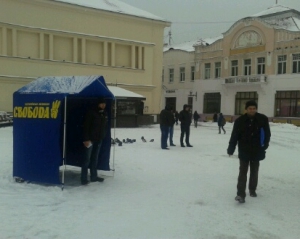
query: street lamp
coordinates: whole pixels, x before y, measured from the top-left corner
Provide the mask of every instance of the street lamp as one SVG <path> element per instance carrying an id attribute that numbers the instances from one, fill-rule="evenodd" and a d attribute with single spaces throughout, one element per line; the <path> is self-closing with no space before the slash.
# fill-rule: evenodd
<path id="1" fill-rule="evenodd" d="M 191 90 L 189 93 L 189 96 L 194 97 L 195 95 L 196 102 L 197 100 L 197 91 L 194 95 L 193 92 Z"/>

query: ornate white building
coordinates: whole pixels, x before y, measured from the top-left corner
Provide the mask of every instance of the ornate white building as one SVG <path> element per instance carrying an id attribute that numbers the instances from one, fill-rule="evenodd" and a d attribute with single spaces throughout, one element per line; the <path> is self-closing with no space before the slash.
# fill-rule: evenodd
<path id="1" fill-rule="evenodd" d="M 258 105 L 259 111 L 265 114 L 269 117 L 300 117 L 300 11 L 277 5 L 266 10 L 253 16 L 241 19 L 232 25 L 220 38 L 213 42 L 206 42 L 202 40 L 194 45 L 195 82 L 190 89 L 193 95 L 197 95 L 197 101 L 193 101 L 193 109 L 203 114 L 210 115 L 215 112 L 221 112 L 228 116 L 237 116 L 244 112 L 244 103 L 250 99 L 258 100 Z M 177 101 L 188 103 L 188 94 Z M 164 84 L 168 89 L 170 86 L 169 79 L 165 79 Z M 166 51 L 164 57 L 164 69 L 168 68 L 166 61 Z"/>

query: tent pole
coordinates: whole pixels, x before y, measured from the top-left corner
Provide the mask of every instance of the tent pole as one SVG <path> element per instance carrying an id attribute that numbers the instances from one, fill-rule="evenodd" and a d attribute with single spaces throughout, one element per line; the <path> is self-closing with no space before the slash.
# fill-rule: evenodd
<path id="1" fill-rule="evenodd" d="M 117 105 L 117 100 L 115 97 L 115 101 L 114 114 L 114 139 L 115 141 L 116 131 L 116 117 L 117 107 L 116 109 Z M 113 158 L 113 175 L 114 177 L 115 167 L 115 147 L 116 149 L 115 145 L 116 146 L 114 143 Z"/>
<path id="2" fill-rule="evenodd" d="M 64 115 L 64 127 L 63 144 L 63 165 L 62 182 L 62 191 L 64 188 L 65 175 L 66 165 L 66 122 L 67 114 L 66 116 L 67 106 L 67 98 L 65 95 Z"/>

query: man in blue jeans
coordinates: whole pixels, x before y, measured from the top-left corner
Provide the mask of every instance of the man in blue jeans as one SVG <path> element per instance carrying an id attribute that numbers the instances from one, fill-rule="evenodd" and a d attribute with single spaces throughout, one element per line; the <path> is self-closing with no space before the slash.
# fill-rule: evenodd
<path id="1" fill-rule="evenodd" d="M 105 111 L 106 103 L 104 98 L 100 98 L 92 109 L 87 112 L 84 123 L 83 130 L 83 136 L 84 154 L 82 166 L 81 171 L 81 184 L 86 186 L 89 182 L 87 178 L 88 172 L 88 168 L 90 168 L 90 178 L 91 182 L 103 182 L 105 178 L 97 177 L 97 170 L 98 158 L 101 147 L 102 141 L 104 138 L 106 133 L 107 119 L 107 115 Z"/>

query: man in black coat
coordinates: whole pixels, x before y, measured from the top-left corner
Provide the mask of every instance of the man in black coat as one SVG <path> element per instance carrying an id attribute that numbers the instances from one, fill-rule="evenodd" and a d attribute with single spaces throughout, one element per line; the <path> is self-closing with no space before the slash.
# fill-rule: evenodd
<path id="1" fill-rule="evenodd" d="M 183 142 L 184 134 L 185 136 L 185 140 L 187 147 L 193 147 L 189 142 L 190 131 L 191 119 L 190 109 L 189 105 L 185 104 L 183 107 L 183 109 L 179 114 L 179 120 L 181 123 L 181 132 L 180 141 L 181 147 L 185 147 L 184 143 Z"/>
<path id="2" fill-rule="evenodd" d="M 161 148 L 165 150 L 166 150 L 170 149 L 167 147 L 167 142 L 170 129 L 171 126 L 173 126 L 174 117 L 172 111 L 171 113 L 171 109 L 172 109 L 170 105 L 166 105 L 165 109 L 161 111 L 160 116 L 160 120 L 161 138 Z"/>
<path id="3" fill-rule="evenodd" d="M 83 128 L 83 134 L 84 156 L 81 171 L 81 181 L 82 185 L 86 185 L 90 182 L 87 179 L 88 169 L 90 166 L 90 178 L 92 182 L 103 182 L 105 178 L 97 177 L 97 171 L 98 157 L 101 147 L 102 141 L 105 137 L 107 124 L 107 115 L 105 111 L 106 103 L 104 98 L 100 98 L 97 102 L 94 108 L 88 111 L 85 117 Z"/>
<path id="4" fill-rule="evenodd" d="M 245 107 L 246 113 L 235 120 L 233 129 L 229 143 L 229 148 L 228 146 L 227 152 L 229 156 L 233 155 L 233 154 L 238 143 L 238 156 L 240 161 L 240 165 L 237 188 L 237 195 L 235 199 L 241 203 L 245 203 L 246 191 L 247 175 L 249 164 L 250 166 L 249 191 L 251 197 L 257 197 L 256 188 L 258 183 L 258 179 L 259 161 L 265 159 L 266 150 L 269 145 L 271 135 L 268 118 L 264 115 L 257 112 L 257 103 L 254 101 L 247 101 Z"/>

